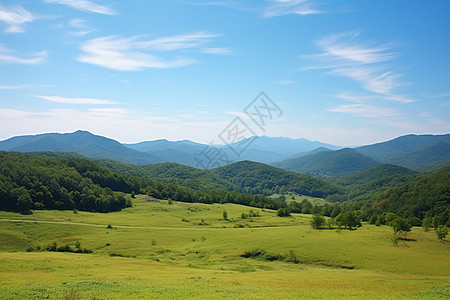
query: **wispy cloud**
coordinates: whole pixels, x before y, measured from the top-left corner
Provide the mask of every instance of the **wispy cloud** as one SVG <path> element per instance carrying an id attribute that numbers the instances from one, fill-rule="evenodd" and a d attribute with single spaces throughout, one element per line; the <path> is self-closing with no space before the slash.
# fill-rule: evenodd
<path id="1" fill-rule="evenodd" d="M 0 64 L 14 63 L 15 64 L 38 64 L 44 62 L 47 56 L 47 52 L 45 51 L 38 52 L 33 54 L 26 58 L 24 57 L 20 57 L 14 54 L 14 51 L 11 50 L 3 47 L 0 44 Z"/>
<path id="2" fill-rule="evenodd" d="M 319 14 L 328 13 L 319 8 L 320 5 L 318 0 L 269 0 L 247 1 L 222 1 L 200 0 L 191 0 L 183 2 L 190 5 L 205 6 L 220 6 L 238 10 L 254 12 L 259 14 L 266 18 L 278 17 L 288 15 L 302 15 L 300 16 Z"/>
<path id="3" fill-rule="evenodd" d="M 103 105 L 116 104 L 116 102 L 109 100 L 105 99 L 89 98 L 75 98 L 56 96 L 32 95 L 35 97 L 49 101 L 57 103 L 66 104 L 80 104 L 99 105 Z"/>
<path id="4" fill-rule="evenodd" d="M 46 3 L 50 3 L 66 5 L 78 10 L 85 12 L 95 13 L 109 15 L 117 15 L 117 12 L 112 8 L 105 5 L 98 4 L 94 2 L 85 0 L 45 0 Z"/>
<path id="5" fill-rule="evenodd" d="M 307 60 L 314 63 L 302 70 L 315 69 L 323 69 L 328 70 L 328 74 L 336 75 L 350 78 L 360 83 L 364 89 L 370 92 L 385 96 L 385 99 L 398 102 L 405 103 L 413 102 L 414 100 L 406 96 L 397 94 L 397 88 L 407 86 L 408 82 L 402 81 L 402 75 L 389 70 L 388 62 L 399 56 L 398 52 L 393 51 L 394 46 L 389 44 L 385 45 L 375 45 L 369 42 L 360 42 L 359 39 L 360 32 L 356 31 L 330 35 L 319 40 L 317 44 L 323 52 L 319 54 L 302 56 Z"/>
<path id="6" fill-rule="evenodd" d="M 305 0 L 271 0 L 270 3 L 264 10 L 263 16 L 267 18 L 288 15 L 292 14 L 301 15 L 307 15 L 320 14 L 324 12 L 317 8 L 317 1 Z"/>
<path id="7" fill-rule="evenodd" d="M 201 50 L 201 52 L 209 54 L 222 54 L 224 55 L 233 53 L 231 52 L 233 51 L 229 48 L 205 48 Z"/>
<path id="8" fill-rule="evenodd" d="M 24 28 L 23 28 L 26 23 L 32 22 L 35 18 L 32 13 L 28 11 L 21 6 L 20 5 L 8 7 L 5 7 L 0 4 L 0 21 L 4 22 L 7 26 L 4 32 L 17 33 L 24 32 Z"/>
<path id="9" fill-rule="evenodd" d="M 68 26 L 70 29 L 68 32 L 69 35 L 76 36 L 84 36 L 94 31 L 96 29 L 91 28 L 88 24 L 86 20 L 80 19 L 75 18 L 70 20 L 69 19 Z"/>
<path id="10" fill-rule="evenodd" d="M 163 52 L 180 50 L 197 47 L 206 43 L 218 35 L 201 32 L 192 34 L 170 36 L 151 39 L 147 39 L 143 36 L 135 36 L 124 38 L 116 36 L 108 36 L 89 40 L 83 43 L 80 48 L 85 53 L 77 57 L 79 61 L 96 65 L 111 69 L 123 71 L 132 71 L 141 70 L 147 68 L 175 68 L 189 65 L 198 62 L 194 59 L 186 58 L 179 58 L 165 59 L 159 54 L 157 55 L 153 52 Z"/>
<path id="11" fill-rule="evenodd" d="M 0 90 L 13 90 L 24 89 L 39 88 L 52 87 L 52 85 L 0 85 Z"/>
<path id="12" fill-rule="evenodd" d="M 353 104 L 349 104 L 343 105 L 328 109 L 329 110 L 326 111 L 352 114 L 358 116 L 368 118 L 393 117 L 396 117 L 402 115 L 393 108 L 378 107 L 362 103 L 355 103 Z"/>

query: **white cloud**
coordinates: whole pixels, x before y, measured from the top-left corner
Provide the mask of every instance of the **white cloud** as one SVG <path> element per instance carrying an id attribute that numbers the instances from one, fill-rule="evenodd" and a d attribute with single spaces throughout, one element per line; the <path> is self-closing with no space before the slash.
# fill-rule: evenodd
<path id="1" fill-rule="evenodd" d="M 271 0 L 270 2 L 271 4 L 265 8 L 263 15 L 267 18 L 287 15 L 294 14 L 301 15 L 305 15 L 320 14 L 324 12 L 316 8 L 314 1 L 308 0 Z"/>
<path id="2" fill-rule="evenodd" d="M 336 75 L 346 77 L 359 82 L 364 89 L 373 93 L 384 96 L 384 99 L 404 103 L 409 103 L 415 101 L 407 96 L 397 94 L 397 89 L 409 84 L 406 82 L 402 81 L 402 75 L 388 69 L 388 62 L 397 57 L 398 53 L 393 51 L 393 45 L 375 45 L 369 42 L 360 42 L 359 39 L 360 32 L 356 31 L 337 34 L 329 35 L 319 40 L 317 44 L 323 52 L 319 54 L 303 56 L 303 58 L 315 62 L 314 64 L 303 69 L 303 70 L 320 69 L 328 70 L 328 74 Z"/>
<path id="3" fill-rule="evenodd" d="M 170 36 L 144 40 L 144 36 L 135 36 L 124 38 L 116 36 L 108 36 L 89 40 L 83 43 L 80 47 L 85 53 L 77 57 L 79 61 L 96 65 L 116 70 L 127 71 L 132 71 L 141 70 L 147 68 L 174 68 L 181 67 L 196 63 L 196 60 L 188 58 L 178 58 L 166 59 L 158 56 L 148 51 L 172 51 L 193 48 L 208 42 L 217 35 L 200 32 L 192 34 Z"/>
<path id="4" fill-rule="evenodd" d="M 50 85 L 0 85 L 0 90 L 10 90 L 25 89 L 36 88 L 53 87 Z"/>
<path id="5" fill-rule="evenodd" d="M 355 103 L 353 104 L 348 104 L 339 106 L 331 108 L 326 111 L 352 114 L 358 116 L 368 118 L 373 118 L 396 117 L 402 115 L 393 108 L 378 107 L 361 103 Z"/>
<path id="6" fill-rule="evenodd" d="M 320 56 L 320 58 L 327 58 L 333 60 L 340 61 L 344 63 L 352 62 L 362 64 L 368 64 L 388 61 L 394 58 L 398 54 L 391 51 L 392 46 L 387 45 L 377 46 L 372 45 L 369 43 L 362 43 L 357 40 L 360 34 L 359 30 L 337 34 L 332 34 L 321 39 L 316 43 L 325 51 Z"/>
<path id="7" fill-rule="evenodd" d="M 70 29 L 70 31 L 68 31 L 68 34 L 74 36 L 84 36 L 96 30 L 92 28 L 88 25 L 88 24 L 86 20 L 80 19 L 75 18 L 70 20 L 69 19 L 68 26 Z"/>
<path id="8" fill-rule="evenodd" d="M 8 109 L 0 109 L 0 128 L 8 129 L 0 132 L 0 139 L 4 139 L 15 135 L 32 134 L 47 132 L 71 132 L 81 129 L 116 139 L 122 142 L 133 142 L 165 138 L 171 140 L 179 140 L 188 138 L 195 141 L 209 143 L 211 137 L 216 137 L 219 132 L 228 125 L 229 120 L 214 120 L 210 121 L 186 119 L 176 116 L 163 116 L 143 111 L 111 107 L 113 108 L 97 108 L 85 110 L 73 109 L 54 109 L 42 111 L 27 111 Z"/>
<path id="9" fill-rule="evenodd" d="M 203 53 L 212 54 L 231 54 L 232 52 L 233 51 L 229 48 L 205 48 L 201 50 Z"/>
<path id="10" fill-rule="evenodd" d="M 38 52 L 31 55 L 31 57 L 25 58 L 14 55 L 12 50 L 0 46 L 0 64 L 12 63 L 19 64 L 37 64 L 41 63 L 45 60 L 47 56 L 47 52 L 45 51 Z"/>
<path id="11" fill-rule="evenodd" d="M 8 7 L 3 7 L 0 3 L 0 21 L 1 21 L 7 24 L 7 29 L 6 27 L 5 32 L 17 33 L 24 32 L 23 26 L 28 22 L 32 22 L 35 18 L 32 13 L 28 11 L 19 5 L 15 6 Z"/>
<path id="12" fill-rule="evenodd" d="M 117 13 L 114 9 L 104 5 L 97 4 L 91 1 L 83 0 L 45 0 L 46 3 L 52 3 L 66 5 L 78 10 L 85 12 L 88 12 L 109 15 L 117 15 Z"/>
<path id="13" fill-rule="evenodd" d="M 57 103 L 66 104 L 81 104 L 100 105 L 104 105 L 115 104 L 117 103 L 110 100 L 105 99 L 89 98 L 73 98 L 57 96 L 52 96 L 34 95 L 34 97 Z"/>

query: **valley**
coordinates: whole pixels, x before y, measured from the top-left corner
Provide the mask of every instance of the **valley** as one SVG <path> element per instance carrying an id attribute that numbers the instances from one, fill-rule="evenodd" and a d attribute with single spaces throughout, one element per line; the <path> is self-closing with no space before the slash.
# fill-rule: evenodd
<path id="1" fill-rule="evenodd" d="M 288 218 L 279 218 L 272 210 L 252 209 L 260 215 L 244 220 L 240 215 L 249 211 L 249 207 L 232 204 L 191 204 L 150 199 L 140 196 L 133 200 L 133 207 L 106 214 L 68 211 L 36 211 L 30 216 L 0 211 L 0 230 L 2 238 L 0 245 L 0 276 L 2 297 L 58 299 L 73 296 L 77 299 L 165 298 L 184 299 L 213 298 L 253 298 L 282 297 L 287 299 L 318 297 L 333 299 L 357 299 L 363 297 L 374 299 L 438 299 L 447 293 L 449 280 L 448 243 L 439 242 L 432 233 L 415 227 L 409 235 L 410 241 L 403 242 L 397 247 L 392 246 L 390 239 L 392 229 L 387 226 L 378 227 L 366 224 L 355 231 L 341 230 L 313 230 L 309 225 L 310 215 L 294 214 Z M 55 243 L 75 248 L 77 241 L 83 247 L 91 250 L 92 254 L 82 254 L 36 250 L 31 248 L 38 246 L 44 247 Z M 272 261 L 262 258 L 242 258 L 245 251 L 263 250 L 280 258 Z M 229 220 L 223 219 L 222 212 L 227 211 Z"/>

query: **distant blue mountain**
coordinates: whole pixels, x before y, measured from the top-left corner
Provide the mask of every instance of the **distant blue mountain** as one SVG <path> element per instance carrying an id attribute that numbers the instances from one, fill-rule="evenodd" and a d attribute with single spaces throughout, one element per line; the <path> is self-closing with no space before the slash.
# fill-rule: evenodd
<path id="1" fill-rule="evenodd" d="M 51 133 L 35 135 L 21 136 L 14 137 L 0 142 L 0 150 L 8 151 L 27 152 L 43 151 L 64 152 L 74 152 L 89 158 L 103 158 L 110 159 L 125 163 L 130 163 L 142 165 L 147 164 L 151 164 L 161 162 L 162 158 L 150 154 L 137 151 L 129 148 L 114 140 L 87 132 L 79 130 L 75 132 L 62 134 L 58 133 Z"/>
<path id="2" fill-rule="evenodd" d="M 228 163 L 247 160 L 269 164 L 288 170 L 322 176 L 334 176 L 358 172 L 374 166 L 380 163 L 390 163 L 414 169 L 430 168 L 431 165 L 442 166 L 450 162 L 450 134 L 445 135 L 407 135 L 386 142 L 349 149 L 342 149 L 338 146 L 302 139 L 292 139 L 284 137 L 259 136 L 245 148 L 240 147 L 240 143 L 234 143 L 230 145 L 213 145 L 228 157 Z M 174 162 L 195 167 L 202 167 L 198 163 L 203 153 L 214 150 L 207 145 L 186 140 L 179 141 L 157 140 L 124 145 L 114 140 L 84 131 L 77 131 L 72 133 L 51 133 L 14 137 L 0 142 L 0 150 L 24 152 L 49 151 L 58 152 L 73 152 L 91 158 L 104 158 L 126 163 L 141 165 L 169 162 Z M 223 162 L 213 167 L 227 164 Z"/>

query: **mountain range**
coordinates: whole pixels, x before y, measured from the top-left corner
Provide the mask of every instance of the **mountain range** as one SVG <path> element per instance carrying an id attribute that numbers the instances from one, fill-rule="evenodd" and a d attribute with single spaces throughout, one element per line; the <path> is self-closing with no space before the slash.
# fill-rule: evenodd
<path id="1" fill-rule="evenodd" d="M 49 133 L 36 135 L 18 136 L 0 142 L 0 150 L 23 152 L 49 151 L 58 152 L 74 152 L 89 158 L 102 159 L 107 159 L 127 164 L 142 165 L 151 165 L 160 163 L 173 162 L 199 168 L 199 160 L 203 154 L 217 150 L 225 154 L 228 158 L 228 163 L 247 160 L 269 164 L 290 171 L 316 176 L 339 176 L 360 172 L 381 164 L 392 164 L 416 170 L 436 168 L 450 163 L 450 134 L 442 135 L 408 135 L 384 142 L 353 148 L 344 148 L 337 146 L 304 139 L 292 139 L 284 137 L 274 137 L 262 136 L 253 139 L 251 143 L 239 142 L 228 145 L 217 145 L 211 146 L 186 140 L 178 141 L 159 140 L 142 142 L 133 144 L 122 144 L 117 141 L 85 131 L 80 130 L 72 133 Z M 212 167 L 218 167 L 227 163 L 223 162 Z M 242 144 L 248 145 L 242 149 Z"/>

